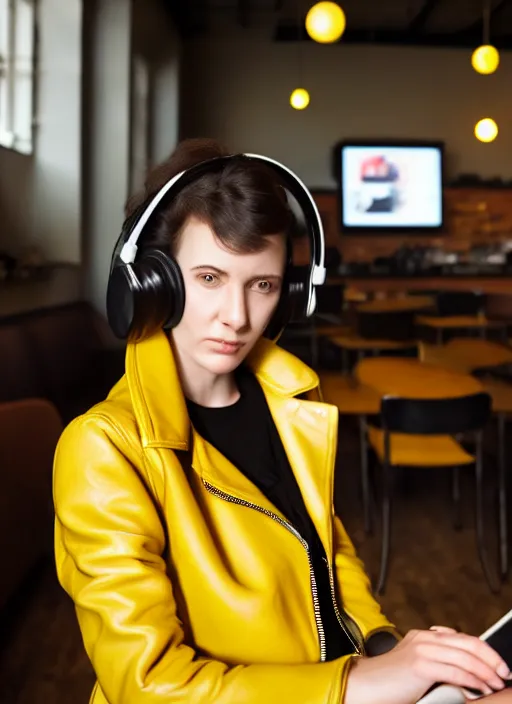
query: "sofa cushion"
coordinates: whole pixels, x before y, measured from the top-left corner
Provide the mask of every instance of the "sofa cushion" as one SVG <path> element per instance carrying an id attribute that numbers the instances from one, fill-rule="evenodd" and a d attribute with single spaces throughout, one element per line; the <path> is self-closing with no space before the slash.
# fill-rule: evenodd
<path id="1" fill-rule="evenodd" d="M 23 328 L 16 324 L 0 325 L 0 368 L 2 372 L 0 376 L 0 402 L 11 401 L 24 398 L 44 396 L 44 385 L 40 376 Z"/>

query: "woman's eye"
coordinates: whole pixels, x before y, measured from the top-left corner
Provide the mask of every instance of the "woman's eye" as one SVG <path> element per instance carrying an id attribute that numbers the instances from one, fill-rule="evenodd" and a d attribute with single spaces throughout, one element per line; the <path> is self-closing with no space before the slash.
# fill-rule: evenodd
<path id="1" fill-rule="evenodd" d="M 213 274 L 209 273 L 210 274 L 204 274 L 200 276 L 201 281 L 205 284 L 209 286 L 215 285 L 217 282 L 217 276 Z"/>
<path id="2" fill-rule="evenodd" d="M 266 293 L 270 292 L 273 288 L 271 282 L 264 280 L 257 282 L 257 289 L 259 292 Z"/>

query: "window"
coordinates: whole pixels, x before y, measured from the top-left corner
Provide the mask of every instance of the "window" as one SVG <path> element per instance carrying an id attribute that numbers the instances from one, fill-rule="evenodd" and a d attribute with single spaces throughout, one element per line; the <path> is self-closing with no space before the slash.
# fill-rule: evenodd
<path id="1" fill-rule="evenodd" d="M 0 145 L 28 154 L 32 153 L 33 141 L 34 67 L 35 0 L 0 0 Z"/>

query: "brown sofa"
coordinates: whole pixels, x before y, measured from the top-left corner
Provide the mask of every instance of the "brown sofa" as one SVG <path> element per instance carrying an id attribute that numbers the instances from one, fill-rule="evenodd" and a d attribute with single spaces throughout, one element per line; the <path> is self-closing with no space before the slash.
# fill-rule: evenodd
<path id="1" fill-rule="evenodd" d="M 0 550 L 5 564 L 0 574 L 0 609 L 43 556 L 51 554 L 53 517 L 51 495 L 51 481 L 54 450 L 62 429 L 61 419 L 54 405 L 44 399 L 28 399 L 0 404 Z"/>
<path id="2" fill-rule="evenodd" d="M 0 402 L 10 401 L 26 398 L 45 398 L 54 403 L 65 423 L 103 398 L 111 387 L 124 373 L 124 346 L 113 339 L 103 318 L 95 312 L 89 304 L 80 302 L 60 307 L 36 311 L 0 320 Z"/>
<path id="3" fill-rule="evenodd" d="M 103 398 L 124 372 L 124 348 L 113 340 L 103 319 L 85 302 L 56 308 L 37 311 L 0 321 L 0 548 L 5 568 L 0 571 L 0 609 L 13 596 L 24 579 L 41 559 L 52 554 L 53 517 L 51 485 L 53 458 L 56 444 L 65 424 Z"/>

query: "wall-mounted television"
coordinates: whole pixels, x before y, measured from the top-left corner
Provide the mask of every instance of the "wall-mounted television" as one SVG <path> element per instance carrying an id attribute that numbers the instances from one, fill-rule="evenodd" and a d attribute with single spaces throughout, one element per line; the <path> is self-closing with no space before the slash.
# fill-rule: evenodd
<path id="1" fill-rule="evenodd" d="M 341 221 L 341 229 L 348 234 L 365 233 L 370 234 L 400 232 L 426 234 L 441 231 L 444 223 L 443 192 L 444 148 L 443 142 L 372 140 L 351 140 L 338 143 L 334 150 L 335 173 L 338 184 Z"/>

